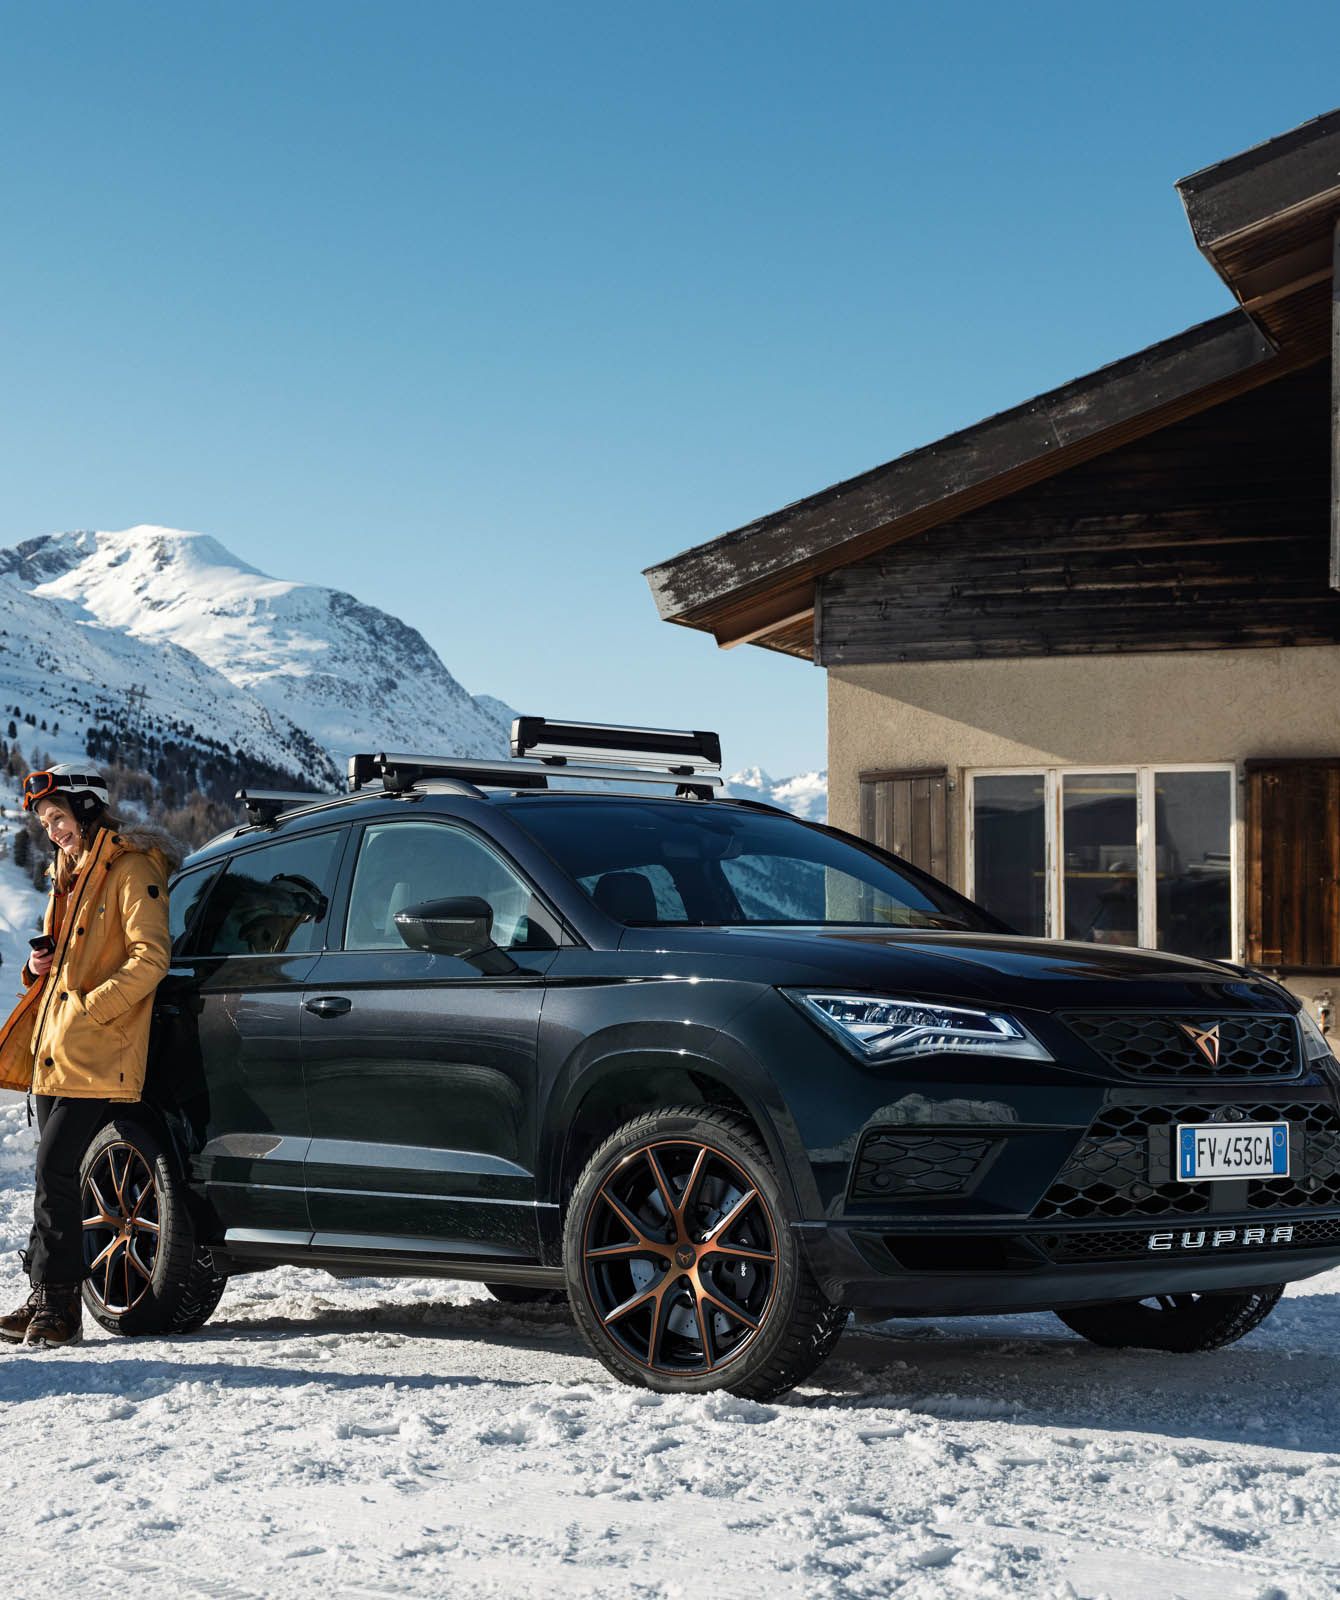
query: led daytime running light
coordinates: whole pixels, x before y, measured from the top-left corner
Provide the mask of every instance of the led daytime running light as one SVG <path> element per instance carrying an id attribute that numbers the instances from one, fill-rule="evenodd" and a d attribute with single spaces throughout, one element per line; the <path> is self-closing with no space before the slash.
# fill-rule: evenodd
<path id="1" fill-rule="evenodd" d="M 790 996 L 827 1031 L 864 1060 L 882 1062 L 932 1054 L 957 1053 L 1051 1061 L 1051 1054 L 1024 1026 L 1006 1014 L 910 998 L 787 991 Z"/>

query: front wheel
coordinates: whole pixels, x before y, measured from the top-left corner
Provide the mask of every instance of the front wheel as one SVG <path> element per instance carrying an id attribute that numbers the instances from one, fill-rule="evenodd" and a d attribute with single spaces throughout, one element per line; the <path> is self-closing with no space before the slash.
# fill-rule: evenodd
<path id="1" fill-rule="evenodd" d="M 565 1226 L 564 1254 L 574 1318 L 599 1361 L 625 1382 L 665 1392 L 705 1392 L 722 1389 L 756 1400 L 772 1399 L 806 1378 L 833 1349 L 847 1320 L 847 1310 L 826 1300 L 801 1254 L 782 1187 L 755 1132 L 743 1118 L 708 1107 L 683 1107 L 648 1113 L 619 1128 L 592 1156 L 574 1188 Z"/>
<path id="2" fill-rule="evenodd" d="M 1093 1343 L 1110 1348 L 1142 1348 L 1181 1353 L 1211 1351 L 1236 1341 L 1259 1325 L 1274 1308 L 1283 1293 L 1283 1284 L 1230 1294 L 1216 1295 L 1191 1293 L 1151 1296 L 1141 1301 L 1113 1302 L 1055 1312 L 1064 1324 Z"/>
<path id="3" fill-rule="evenodd" d="M 81 1163 L 85 1280 L 82 1286 L 83 1299 L 95 1321 L 114 1334 L 130 1335 L 190 1332 L 202 1325 L 219 1303 L 227 1280 L 215 1273 L 209 1252 L 199 1244 L 186 1198 L 186 1188 L 170 1152 L 150 1125 L 132 1116 L 120 1116 L 104 1126 L 91 1143 Z"/>

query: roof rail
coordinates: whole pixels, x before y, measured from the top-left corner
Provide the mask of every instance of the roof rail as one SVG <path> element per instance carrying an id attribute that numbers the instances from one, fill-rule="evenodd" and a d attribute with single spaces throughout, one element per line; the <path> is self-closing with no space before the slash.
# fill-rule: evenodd
<path id="1" fill-rule="evenodd" d="M 244 807 L 251 825 L 271 827 L 281 813 L 303 807 L 329 802 L 339 797 L 331 794 L 315 792 L 242 789 L 236 793 L 235 800 Z"/>

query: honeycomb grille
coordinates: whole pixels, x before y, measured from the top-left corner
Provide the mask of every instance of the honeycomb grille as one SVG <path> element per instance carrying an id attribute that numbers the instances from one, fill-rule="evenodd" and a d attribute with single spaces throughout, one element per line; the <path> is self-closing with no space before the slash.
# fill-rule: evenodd
<path id="1" fill-rule="evenodd" d="M 1129 1077 L 1166 1079 L 1287 1078 L 1298 1075 L 1300 1061 L 1295 1023 L 1291 1016 L 1264 1016 L 1252 1014 L 1179 1016 L 1100 1013 L 1074 1013 L 1061 1019 L 1111 1066 Z"/>
<path id="2" fill-rule="evenodd" d="M 999 1141 L 981 1136 L 913 1132 L 891 1128 L 867 1135 L 858 1157 L 850 1191 L 854 1200 L 952 1196 L 966 1193 Z"/>
<path id="3" fill-rule="evenodd" d="M 1035 1243 L 1054 1262 L 1155 1257 L 1148 1247 L 1149 1229 L 1136 1230 L 1115 1230 L 1035 1236 Z M 1274 1249 L 1314 1248 L 1319 1245 L 1340 1244 L 1340 1217 L 1292 1222 L 1293 1234 L 1290 1241 L 1269 1246 Z M 1257 1251 L 1263 1246 L 1243 1244 L 1240 1239 L 1209 1249 L 1201 1245 L 1199 1254 L 1219 1256 L 1228 1252 Z M 1156 1255 L 1158 1260 L 1183 1259 L 1196 1252 L 1188 1248 Z M 1209 1229 L 1196 1228 L 1195 1232 L 1209 1234 Z"/>
<path id="4" fill-rule="evenodd" d="M 1169 1128 L 1178 1123 L 1213 1122 L 1223 1114 L 1223 1105 L 1110 1106 L 1098 1116 L 1032 1214 L 1040 1220 L 1069 1219 L 1175 1218 L 1209 1212 L 1214 1183 L 1180 1183 L 1154 1176 L 1150 1134 L 1156 1128 L 1170 1150 Z M 1235 1107 L 1245 1122 L 1288 1121 L 1294 1130 L 1294 1149 L 1301 1135 L 1302 1157 L 1292 1178 L 1245 1181 L 1248 1205 L 1256 1210 L 1319 1206 L 1340 1203 L 1340 1121 L 1329 1107 L 1312 1103 L 1293 1104 L 1246 1104 Z"/>

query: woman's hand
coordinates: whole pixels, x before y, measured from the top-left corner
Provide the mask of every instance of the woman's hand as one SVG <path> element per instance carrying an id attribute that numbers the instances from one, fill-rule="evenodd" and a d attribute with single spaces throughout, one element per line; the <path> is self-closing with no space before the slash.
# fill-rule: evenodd
<path id="1" fill-rule="evenodd" d="M 28 968 L 35 978 L 44 977 L 51 968 L 54 958 L 54 951 L 43 952 L 32 951 L 28 958 Z"/>

